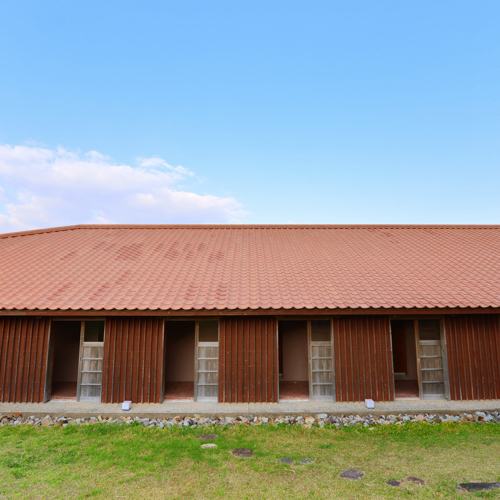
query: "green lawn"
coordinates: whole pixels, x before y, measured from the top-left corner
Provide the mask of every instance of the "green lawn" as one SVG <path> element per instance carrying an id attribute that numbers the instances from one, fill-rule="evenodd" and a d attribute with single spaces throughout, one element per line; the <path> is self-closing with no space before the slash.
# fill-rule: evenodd
<path id="1" fill-rule="evenodd" d="M 167 429 L 145 428 L 138 424 L 127 425 L 103 424 L 47 428 L 34 428 L 30 426 L 0 427 L 0 498 L 175 498 L 179 497 L 206 498 L 222 497 L 247 498 L 465 498 L 469 497 L 500 498 L 500 491 L 480 494 L 461 493 L 456 490 L 457 483 L 471 481 L 500 481 L 500 424 L 419 424 L 371 428 L 355 427 L 345 429 L 290 426 L 283 424 L 277 426 Z M 196 436 L 205 432 L 219 433 L 216 450 L 202 450 Z M 406 483 L 397 489 L 386 485 L 387 480 L 402 479 L 409 475 L 425 479 L 426 487 Z M 365 477 L 357 481 L 342 480 L 337 474 L 351 466 L 365 471 Z M 255 457 L 247 459 L 233 457 L 229 452 L 238 446 L 255 449 Z M 316 462 L 308 466 L 277 464 L 280 457 L 290 457 L 296 460 L 311 458 Z"/>

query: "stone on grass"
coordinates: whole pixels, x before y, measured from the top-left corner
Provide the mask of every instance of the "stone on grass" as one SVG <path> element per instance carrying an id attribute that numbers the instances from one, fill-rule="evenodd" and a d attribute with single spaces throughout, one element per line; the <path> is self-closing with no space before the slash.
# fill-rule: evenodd
<path id="1" fill-rule="evenodd" d="M 284 463 L 289 465 L 293 464 L 294 460 L 290 458 L 286 457 L 284 457 L 279 460 L 279 463 Z"/>
<path id="2" fill-rule="evenodd" d="M 401 482 L 397 480 L 391 480 L 384 483 L 387 485 L 395 487 L 399 487 L 401 484 Z"/>
<path id="3" fill-rule="evenodd" d="M 202 450 L 203 449 L 206 449 L 217 448 L 217 445 L 213 443 L 209 443 L 201 445 Z"/>
<path id="4" fill-rule="evenodd" d="M 305 465 L 312 464 L 315 462 L 312 459 L 308 458 L 305 459 L 301 460 L 300 459 L 299 464 Z"/>
<path id="5" fill-rule="evenodd" d="M 53 420 L 49 417 L 44 417 L 42 420 L 42 426 L 44 427 L 53 426 Z"/>
<path id="6" fill-rule="evenodd" d="M 407 482 L 417 485 L 425 485 L 425 481 L 422 479 L 416 477 L 410 476 L 409 476 L 404 479 Z"/>
<path id="7" fill-rule="evenodd" d="M 346 479 L 352 480 L 356 480 L 360 479 L 364 477 L 364 473 L 360 470 L 353 468 L 349 468 L 341 473 L 340 475 L 339 473 L 339 477 Z"/>
<path id="8" fill-rule="evenodd" d="M 239 448 L 232 450 L 232 452 L 231 453 L 235 456 L 243 458 L 249 458 L 253 456 L 254 455 L 254 451 L 250 449 L 246 448 Z"/>
<path id="9" fill-rule="evenodd" d="M 457 489 L 466 491 L 470 492 L 477 491 L 488 491 L 500 488 L 500 483 L 496 482 L 473 482 L 471 483 L 462 483 L 458 484 Z"/>
<path id="10" fill-rule="evenodd" d="M 203 440 L 210 440 L 217 439 L 219 435 L 215 434 L 208 434 L 204 433 L 199 436 L 196 437 L 196 439 Z"/>

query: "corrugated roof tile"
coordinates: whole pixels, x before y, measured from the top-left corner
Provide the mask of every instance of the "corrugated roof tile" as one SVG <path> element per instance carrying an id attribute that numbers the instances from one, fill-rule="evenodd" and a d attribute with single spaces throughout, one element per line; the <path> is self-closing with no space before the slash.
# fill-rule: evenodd
<path id="1" fill-rule="evenodd" d="M 439 308 L 500 308 L 500 226 L 74 226 L 0 235 L 0 309 L 9 310 L 155 310 L 252 309 Z"/>

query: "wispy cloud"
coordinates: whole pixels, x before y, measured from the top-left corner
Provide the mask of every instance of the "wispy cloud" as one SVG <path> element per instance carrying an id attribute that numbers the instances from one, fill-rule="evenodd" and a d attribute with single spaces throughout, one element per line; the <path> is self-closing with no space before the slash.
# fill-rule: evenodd
<path id="1" fill-rule="evenodd" d="M 0 231 L 4 232 L 51 226 L 84 223 L 215 223 L 238 222 L 245 214 L 240 203 L 231 197 L 224 198 L 211 195 L 202 195 L 180 189 L 179 183 L 194 178 L 196 174 L 181 166 L 173 167 L 160 157 L 138 158 L 136 166 L 115 164 L 111 159 L 94 150 L 83 154 L 61 148 L 50 149 L 34 145 L 0 145 Z"/>

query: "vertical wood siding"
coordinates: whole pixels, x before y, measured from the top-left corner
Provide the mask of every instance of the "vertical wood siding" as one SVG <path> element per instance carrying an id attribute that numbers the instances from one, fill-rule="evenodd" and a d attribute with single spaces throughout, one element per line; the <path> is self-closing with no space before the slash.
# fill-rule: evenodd
<path id="1" fill-rule="evenodd" d="M 8 318 L 0 318 L 0 402 L 44 402 L 44 396 L 49 338 L 50 318 L 12 317 Z"/>
<path id="2" fill-rule="evenodd" d="M 163 401 L 164 388 L 163 383 L 163 348 L 164 336 L 163 319 L 159 318 L 107 318 L 104 346 L 104 352 L 102 392 L 102 402 L 116 403 L 128 400 L 138 403 L 158 403 Z"/>
<path id="3" fill-rule="evenodd" d="M 453 400 L 496 399 L 500 398 L 500 335 L 499 318 L 495 315 L 463 315 L 445 317 L 445 325 L 447 345 L 450 388 L 450 398 Z"/>
<path id="4" fill-rule="evenodd" d="M 261 317 L 244 317 L 242 318 L 221 318 L 220 322 L 219 357 L 219 402 L 229 403 L 238 402 L 278 402 L 278 364 L 277 341 L 277 318 Z"/>
<path id="5" fill-rule="evenodd" d="M 368 398 L 378 401 L 392 401 L 394 397 L 393 364 L 392 359 L 389 318 L 382 316 L 355 316 L 334 318 L 334 349 L 336 396 L 337 401 L 344 402 L 362 401 Z"/>

